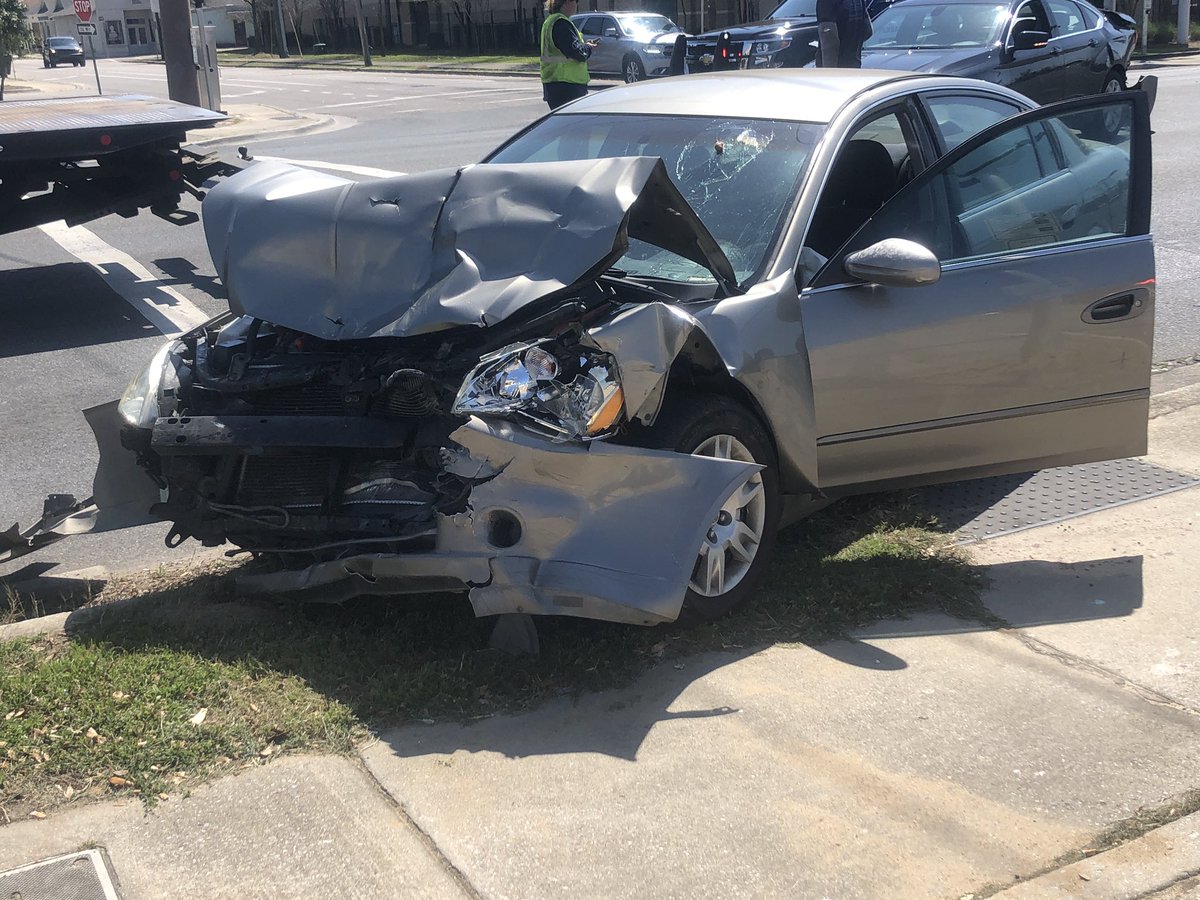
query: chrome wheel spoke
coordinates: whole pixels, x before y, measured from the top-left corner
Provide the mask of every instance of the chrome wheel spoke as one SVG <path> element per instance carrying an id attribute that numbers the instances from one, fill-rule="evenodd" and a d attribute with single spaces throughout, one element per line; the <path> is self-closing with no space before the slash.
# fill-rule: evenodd
<path id="1" fill-rule="evenodd" d="M 730 505 L 740 510 L 748 507 L 759 498 L 764 496 L 764 489 L 760 478 L 754 477 L 749 480 L 735 493 Z"/>
<path id="2" fill-rule="evenodd" d="M 752 563 L 759 543 L 760 535 L 743 522 L 738 522 L 735 532 L 729 543 L 729 548 L 734 555 L 738 557 L 747 564 Z"/>
<path id="3" fill-rule="evenodd" d="M 705 555 L 705 582 L 709 595 L 718 595 L 724 592 L 725 574 L 725 555 L 724 548 L 717 546 L 710 546 Z"/>

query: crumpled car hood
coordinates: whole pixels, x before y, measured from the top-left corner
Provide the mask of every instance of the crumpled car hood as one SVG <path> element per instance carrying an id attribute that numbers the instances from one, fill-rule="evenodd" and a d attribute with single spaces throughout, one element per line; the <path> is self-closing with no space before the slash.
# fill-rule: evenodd
<path id="1" fill-rule="evenodd" d="M 460 325 L 491 326 L 531 303 L 595 278 L 624 254 L 630 238 L 640 239 L 708 267 L 726 294 L 738 292 L 733 268 L 720 247 L 670 180 L 660 158 L 632 157 L 513 165 L 482 165 L 357 182 L 281 164 L 261 163 L 215 187 L 203 203 L 204 223 L 209 249 L 233 311 L 331 340 L 422 334 Z"/>

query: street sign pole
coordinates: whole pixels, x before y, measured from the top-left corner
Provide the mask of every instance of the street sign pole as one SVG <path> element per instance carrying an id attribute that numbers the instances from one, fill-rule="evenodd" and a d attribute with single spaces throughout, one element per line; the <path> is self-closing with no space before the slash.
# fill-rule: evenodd
<path id="1" fill-rule="evenodd" d="M 102 95 L 102 89 L 98 71 L 98 65 L 94 48 L 93 37 L 90 33 L 87 35 L 89 52 L 91 56 L 97 87 L 98 95 Z"/>
<path id="2" fill-rule="evenodd" d="M 73 6 L 79 21 L 77 29 L 81 35 L 86 34 L 88 41 L 88 49 L 92 59 L 98 94 L 103 94 L 98 71 L 98 64 L 94 48 L 93 36 L 96 30 L 96 26 L 90 23 L 93 10 L 93 0 L 73 0 Z"/>

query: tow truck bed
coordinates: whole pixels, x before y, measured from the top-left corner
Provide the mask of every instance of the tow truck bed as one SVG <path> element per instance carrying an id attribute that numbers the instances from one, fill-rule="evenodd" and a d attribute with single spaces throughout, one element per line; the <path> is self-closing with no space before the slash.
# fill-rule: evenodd
<path id="1" fill-rule="evenodd" d="M 188 130 L 209 127 L 227 118 L 222 114 L 172 101 L 137 95 L 106 97 L 60 98 L 0 103 L 0 235 L 62 218 L 72 226 L 113 212 L 128 217 L 145 208 L 171 221 L 184 222 L 195 218 L 179 212 L 179 199 L 185 191 L 200 196 L 199 187 L 209 176 L 230 174 L 239 168 L 184 145 Z"/>

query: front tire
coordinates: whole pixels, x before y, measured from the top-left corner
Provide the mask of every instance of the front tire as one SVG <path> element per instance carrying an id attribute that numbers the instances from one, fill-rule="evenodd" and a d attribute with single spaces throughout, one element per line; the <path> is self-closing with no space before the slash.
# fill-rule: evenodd
<path id="1" fill-rule="evenodd" d="M 635 56 L 630 56 L 625 58 L 622 65 L 622 72 L 625 83 L 630 84 L 646 79 L 646 75 L 644 67 L 639 58 Z"/>
<path id="2" fill-rule="evenodd" d="M 640 444 L 690 454 L 758 463 L 764 467 L 738 488 L 718 513 L 698 551 L 679 619 L 684 624 L 714 620 L 730 612 L 758 589 L 773 556 L 781 510 L 777 459 L 773 445 L 762 423 L 743 406 L 724 396 L 689 394 L 680 397 L 661 413 L 656 423 L 637 437 Z"/>

